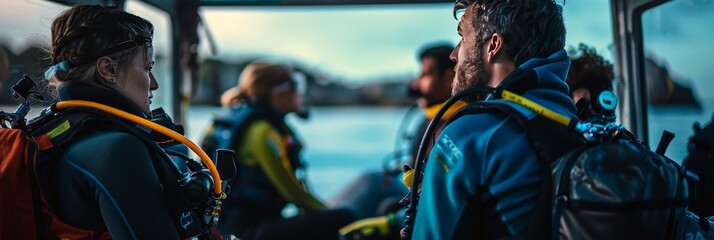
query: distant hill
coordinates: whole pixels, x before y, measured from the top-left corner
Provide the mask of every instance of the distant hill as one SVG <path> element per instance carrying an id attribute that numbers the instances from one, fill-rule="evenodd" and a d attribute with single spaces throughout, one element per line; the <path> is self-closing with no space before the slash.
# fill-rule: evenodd
<path id="1" fill-rule="evenodd" d="M 365 105 L 409 105 L 415 101 L 407 96 L 407 86 L 414 76 L 402 75 L 392 75 L 374 79 L 370 83 L 359 85 L 346 85 L 348 81 L 341 76 L 324 72 L 318 67 L 308 65 L 298 61 L 289 62 L 295 71 L 302 73 L 305 77 L 307 88 L 305 99 L 306 104 L 316 106 Z M 226 90 L 236 85 L 241 71 L 249 63 L 261 57 L 250 57 L 231 61 L 209 58 L 205 59 L 201 62 L 198 82 L 191 100 L 192 104 L 209 105 L 219 105 L 220 95 Z M 43 48 L 38 46 L 30 47 L 18 54 L 14 53 L 0 42 L 0 51 L 4 51 L 5 57 L 0 56 L 0 61 L 6 61 L 10 63 L 0 63 L 0 104 L 18 104 L 12 96 L 10 86 L 14 85 L 25 73 L 39 83 L 43 83 L 43 74 L 49 65 L 48 54 Z M 688 82 L 681 79 L 673 79 L 667 68 L 648 59 L 646 66 L 647 82 L 651 105 L 682 106 L 700 108 L 699 99 L 692 90 L 693 86 L 687 86 Z M 157 61 L 167 61 L 165 57 L 157 55 Z"/>
<path id="2" fill-rule="evenodd" d="M 342 105 L 409 105 L 415 101 L 411 99 L 407 96 L 407 87 L 410 80 L 409 76 L 378 79 L 369 84 L 350 86 L 344 84 L 344 80 L 334 78 L 312 67 L 299 63 L 291 63 L 294 71 L 302 73 L 305 77 L 307 88 L 305 99 L 306 104 L 319 106 Z M 207 59 L 202 62 L 199 77 L 197 91 L 192 99 L 192 103 L 199 104 L 219 105 L 220 95 L 226 90 L 237 85 L 240 73 L 244 67 L 256 59 L 247 59 L 230 62 L 214 59 Z"/>
<path id="3" fill-rule="evenodd" d="M 316 106 L 349 105 L 409 105 L 415 101 L 407 96 L 407 86 L 410 81 L 411 76 L 391 76 L 380 79 L 375 79 L 372 83 L 355 86 L 344 85 L 345 80 L 320 71 L 316 68 L 295 61 L 292 66 L 295 71 L 302 73 L 305 77 L 307 88 L 305 99 L 306 104 Z M 256 58 L 246 59 L 230 62 L 222 60 L 209 58 L 202 61 L 197 85 L 192 100 L 192 104 L 211 105 L 219 105 L 220 95 L 226 90 L 236 85 L 238 77 L 245 66 Z M 10 87 L 20 79 L 23 74 L 27 74 L 39 83 L 44 79 L 43 73 L 48 68 L 49 64 L 46 51 L 39 47 L 30 47 L 19 54 L 15 54 L 0 43 L 0 47 L 4 50 L 10 63 L 5 81 L 0 83 L 0 104 L 16 104 L 17 102 L 12 96 Z M 163 57 L 157 56 L 157 61 L 166 61 Z M 4 78 L 0 77 L 0 81 Z"/>

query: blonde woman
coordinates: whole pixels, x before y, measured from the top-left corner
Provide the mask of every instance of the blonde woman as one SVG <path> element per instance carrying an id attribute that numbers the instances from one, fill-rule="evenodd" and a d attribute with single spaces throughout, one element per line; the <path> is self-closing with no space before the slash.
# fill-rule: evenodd
<path id="1" fill-rule="evenodd" d="M 336 239 L 338 229 L 353 220 L 353 214 L 346 210 L 327 209 L 323 203 L 306 190 L 295 171 L 303 167 L 300 158 L 301 143 L 284 120 L 286 114 L 299 112 L 303 107 L 302 98 L 296 89 L 297 85 L 289 68 L 278 64 L 257 62 L 248 65 L 241 74 L 238 86 L 226 91 L 221 98 L 222 106 L 232 108 L 227 114 L 216 119 L 203 142 L 204 149 L 210 152 L 217 148 L 228 148 L 236 151 L 236 164 L 238 168 L 238 177 L 233 181 L 228 199 L 224 202 L 222 218 L 218 227 L 223 234 L 235 234 L 242 239 Z M 298 216 L 287 218 L 281 217 L 281 211 L 290 202 L 300 209 Z"/>
<path id="2" fill-rule="evenodd" d="M 47 130 L 57 154 L 51 156 L 51 161 L 38 161 L 35 166 L 46 215 L 38 232 L 40 239 L 180 239 L 198 235 L 205 232 L 199 222 L 193 218 L 190 207 L 183 207 L 180 196 L 182 192 L 177 180 L 181 178 L 181 174 L 165 153 L 150 138 L 149 134 L 129 122 L 116 117 L 84 112 L 70 108 L 51 116 L 57 118 L 43 126 Z M 54 19 L 51 28 L 51 47 L 50 58 L 52 65 L 44 75 L 57 89 L 59 101 L 80 100 L 102 104 L 119 109 L 139 118 L 149 118 L 152 92 L 159 87 L 152 71 L 155 60 L 154 49 L 152 45 L 153 25 L 144 19 L 116 8 L 96 5 L 79 5 L 69 8 Z"/>

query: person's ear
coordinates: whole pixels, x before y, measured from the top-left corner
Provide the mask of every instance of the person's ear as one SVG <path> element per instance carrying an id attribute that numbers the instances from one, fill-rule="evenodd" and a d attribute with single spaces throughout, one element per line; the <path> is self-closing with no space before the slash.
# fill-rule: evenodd
<path id="1" fill-rule="evenodd" d="M 97 60 L 96 64 L 96 68 L 98 73 L 104 81 L 105 81 L 109 84 L 115 84 L 116 82 L 118 71 L 118 66 L 116 61 L 107 56 L 103 56 Z"/>
<path id="2" fill-rule="evenodd" d="M 503 49 L 503 38 L 501 34 L 499 33 L 494 33 L 489 39 L 486 44 L 486 59 L 485 59 L 487 63 L 492 63 L 501 52 Z"/>

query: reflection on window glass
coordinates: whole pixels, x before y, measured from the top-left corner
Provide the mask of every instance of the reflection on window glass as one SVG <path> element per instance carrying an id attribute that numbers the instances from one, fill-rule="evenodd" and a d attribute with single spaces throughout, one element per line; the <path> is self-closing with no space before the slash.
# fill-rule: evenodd
<path id="1" fill-rule="evenodd" d="M 172 99 L 171 86 L 173 82 L 173 78 L 170 67 L 172 54 L 171 51 L 170 19 L 167 13 L 163 11 L 138 0 L 127 1 L 126 7 L 126 11 L 146 19 L 154 25 L 154 32 L 153 43 L 156 61 L 152 71 L 159 84 L 159 89 L 154 92 L 154 97 L 152 100 L 152 108 L 162 107 L 166 112 L 171 113 L 173 112 L 171 103 Z"/>
<path id="2" fill-rule="evenodd" d="M 714 95 L 706 91 L 714 90 L 714 83 L 711 79 L 714 60 L 714 51 L 711 45 L 711 40 L 714 36 L 714 29 L 709 26 L 714 19 L 714 2 L 706 0 L 682 0 L 667 3 L 645 12 L 643 16 L 643 36 L 645 52 L 645 75 L 647 84 L 649 108 L 648 115 L 650 146 L 655 148 L 661 136 L 663 129 L 677 134 L 666 155 L 678 162 L 682 161 L 687 154 L 687 140 L 693 133 L 692 127 L 695 122 L 705 123 L 710 121 L 714 107 Z"/>

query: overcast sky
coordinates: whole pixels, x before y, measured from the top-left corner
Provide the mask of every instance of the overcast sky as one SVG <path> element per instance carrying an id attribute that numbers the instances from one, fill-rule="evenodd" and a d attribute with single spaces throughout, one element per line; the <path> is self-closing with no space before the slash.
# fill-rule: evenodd
<path id="1" fill-rule="evenodd" d="M 270 54 L 287 56 L 320 66 L 330 71 L 358 80 L 391 73 L 414 73 L 419 69 L 415 51 L 425 44 L 435 42 L 445 42 L 454 45 L 458 42 L 459 37 L 456 32 L 457 21 L 452 17 L 452 3 L 441 4 L 380 6 L 288 8 L 277 9 L 273 8 L 204 8 L 203 14 L 217 42 L 222 55 L 255 54 Z M 569 29 L 568 39 L 584 41 L 584 39 L 604 50 L 612 37 L 608 20 L 603 21 L 600 16 L 606 17 L 609 5 L 607 0 L 597 0 L 603 4 L 589 4 L 588 11 L 581 11 L 577 14 L 579 18 L 593 20 L 579 24 L 582 28 Z M 566 21 L 571 18 L 569 12 L 566 8 Z M 584 8 L 573 3 L 572 8 Z M 566 7 L 572 7 L 570 0 Z"/>
<path id="2" fill-rule="evenodd" d="M 426 43 L 443 42 L 455 45 L 459 38 L 456 32 L 457 21 L 452 18 L 452 4 L 441 4 L 389 5 L 383 6 L 312 7 L 254 7 L 204 8 L 201 12 L 215 40 L 220 57 L 229 59 L 244 56 L 280 56 L 297 60 L 352 81 L 362 81 L 390 74 L 415 74 L 419 70 L 415 52 Z M 8 43 L 17 51 L 23 48 L 29 42 L 49 42 L 49 24 L 62 8 L 55 4 L 37 0 L 0 0 L 0 41 Z M 578 24 L 578 28 L 568 28 L 568 42 L 581 42 L 585 40 L 603 51 L 612 40 L 609 19 L 605 19 L 609 7 L 608 0 L 589 1 L 587 8 L 578 5 L 577 1 L 568 1 L 565 7 L 566 25 L 573 15 L 581 19 L 593 19 Z M 157 26 L 155 43 L 158 47 L 157 54 L 168 50 L 168 18 L 166 14 L 136 1 L 128 1 L 127 10 L 148 19 Z M 201 46 L 203 56 L 208 56 L 208 41 L 203 40 Z"/>

